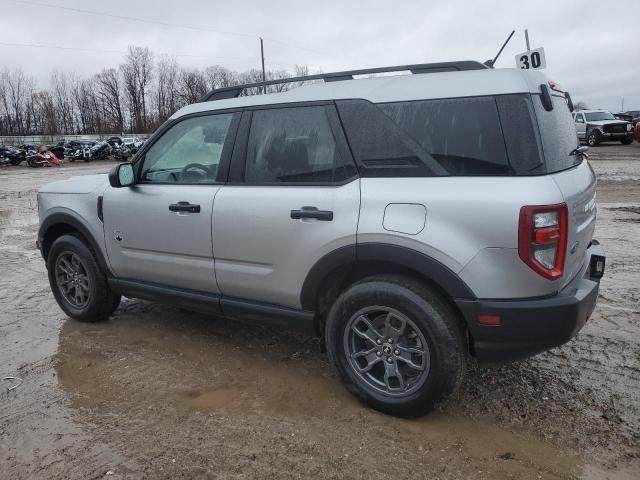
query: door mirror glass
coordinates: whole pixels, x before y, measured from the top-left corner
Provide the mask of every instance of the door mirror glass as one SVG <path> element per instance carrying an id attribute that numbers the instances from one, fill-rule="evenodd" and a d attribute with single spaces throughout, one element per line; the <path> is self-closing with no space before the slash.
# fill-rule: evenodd
<path id="1" fill-rule="evenodd" d="M 122 163 L 114 167 L 109 174 L 109 179 L 111 187 L 117 188 L 129 186 L 135 184 L 135 178 L 133 166 L 131 163 Z"/>

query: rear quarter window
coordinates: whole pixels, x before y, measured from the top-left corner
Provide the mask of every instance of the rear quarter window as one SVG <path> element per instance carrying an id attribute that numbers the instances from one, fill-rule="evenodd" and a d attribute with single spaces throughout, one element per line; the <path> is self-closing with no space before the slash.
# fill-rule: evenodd
<path id="1" fill-rule="evenodd" d="M 581 161 L 581 157 L 570 154 L 579 144 L 574 120 L 564 97 L 552 95 L 553 108 L 550 112 L 545 110 L 539 95 L 533 95 L 532 100 L 544 153 L 545 167 L 545 173 L 554 173 L 571 168 Z"/>
<path id="2" fill-rule="evenodd" d="M 511 173 L 497 107 L 493 97 L 464 98 L 379 104 L 380 109 L 414 140 L 452 176 L 507 175 Z"/>

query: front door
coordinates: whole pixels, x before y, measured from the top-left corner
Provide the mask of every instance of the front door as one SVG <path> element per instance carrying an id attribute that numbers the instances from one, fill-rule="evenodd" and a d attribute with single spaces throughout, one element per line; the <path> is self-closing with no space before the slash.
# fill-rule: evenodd
<path id="1" fill-rule="evenodd" d="M 245 113 L 241 124 L 250 126 L 244 142 L 239 131 L 237 144 L 246 145 L 239 156 L 235 150 L 229 181 L 218 193 L 214 207 L 213 231 L 217 280 L 223 296 L 300 308 L 300 293 L 307 274 L 315 263 L 326 254 L 343 246 L 355 245 L 360 202 L 360 184 L 333 105 L 302 106 L 260 109 Z M 234 179 L 234 171 L 241 171 Z"/>
<path id="2" fill-rule="evenodd" d="M 186 289 L 215 293 L 219 291 L 215 279 L 212 237 L 212 216 L 214 200 L 221 187 L 217 180 L 220 161 L 230 152 L 233 134 L 228 136 L 234 113 L 201 115 L 186 118 L 170 126 L 144 153 L 137 168 L 137 183 L 130 187 L 106 189 L 103 202 L 105 240 L 110 264 L 117 277 Z"/>

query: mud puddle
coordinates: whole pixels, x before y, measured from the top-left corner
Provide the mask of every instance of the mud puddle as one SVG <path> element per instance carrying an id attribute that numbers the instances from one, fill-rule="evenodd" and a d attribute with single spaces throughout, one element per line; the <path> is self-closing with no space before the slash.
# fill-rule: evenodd
<path id="1" fill-rule="evenodd" d="M 373 476 L 415 478 L 416 467 L 431 475 L 437 471 L 441 478 L 578 478 L 584 469 L 580 454 L 527 434 L 517 433 L 488 422 L 442 411 L 419 420 L 403 420 L 379 414 L 362 406 L 342 388 L 314 341 L 303 337 L 167 309 L 139 301 L 130 301 L 116 318 L 107 324 L 89 325 L 68 321 L 61 329 L 57 368 L 61 385 L 82 417 L 90 414 L 97 435 L 110 444 L 162 459 L 157 467 L 145 469 L 143 473 L 170 476 L 175 473 L 230 476 L 240 462 L 258 477 L 274 471 L 281 478 L 297 478 L 303 472 L 328 478 L 369 478 Z M 211 460 L 201 461 L 208 451 L 216 457 L 215 466 Z"/>

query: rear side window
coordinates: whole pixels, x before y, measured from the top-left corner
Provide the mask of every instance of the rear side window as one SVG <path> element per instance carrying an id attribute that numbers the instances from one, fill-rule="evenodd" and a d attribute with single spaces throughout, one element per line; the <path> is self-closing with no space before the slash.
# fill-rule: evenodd
<path id="1" fill-rule="evenodd" d="M 546 173 L 555 173 L 572 167 L 581 161 L 582 157 L 570 154 L 578 145 L 578 139 L 575 124 L 564 97 L 552 95 L 553 109 L 547 112 L 543 106 L 539 95 L 533 95 L 532 99 L 542 142 L 544 153 Z"/>
<path id="2" fill-rule="evenodd" d="M 511 173 L 497 107 L 494 97 L 464 98 L 380 104 L 379 106 L 397 125 L 413 139 L 452 176 L 507 175 Z"/>
<path id="3" fill-rule="evenodd" d="M 325 106 L 309 106 L 259 110 L 253 111 L 247 149 L 244 177 L 245 183 L 254 184 L 295 183 L 332 183 L 344 180 L 353 174 L 353 169 L 349 168 L 334 138 Z"/>

